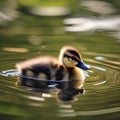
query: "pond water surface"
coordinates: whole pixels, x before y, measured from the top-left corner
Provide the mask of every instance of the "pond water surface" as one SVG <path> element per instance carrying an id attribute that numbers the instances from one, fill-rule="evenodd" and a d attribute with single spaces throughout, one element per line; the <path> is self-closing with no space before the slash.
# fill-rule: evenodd
<path id="1" fill-rule="evenodd" d="M 0 71 L 2 72 L 8 70 L 16 69 L 15 66 L 16 63 L 24 60 L 38 56 L 45 55 L 50 55 L 58 58 L 59 51 L 62 46 L 67 45 L 71 45 L 79 49 L 82 55 L 84 62 L 91 67 L 91 71 L 85 72 L 86 76 L 84 88 L 85 88 L 85 93 L 77 96 L 75 101 L 69 102 L 60 101 L 57 97 L 57 92 L 53 89 L 51 93 L 35 92 L 30 89 L 32 88 L 26 88 L 15 84 L 18 78 L 18 77 L 13 75 L 9 75 L 11 76 L 0 74 L 0 119 L 3 120 L 41 120 L 53 119 L 62 120 L 94 120 L 98 119 L 107 120 L 116 120 L 120 119 L 120 62 L 119 64 L 120 56 L 120 50 L 119 46 L 120 42 L 119 30 L 110 28 L 109 32 L 103 28 L 103 30 L 95 30 L 99 28 L 89 29 L 81 32 L 80 29 L 77 31 L 71 31 L 65 28 L 64 21 L 65 23 L 66 18 L 70 18 L 69 16 L 57 17 L 46 17 L 34 16 L 21 12 L 20 16 L 17 20 L 9 22 L 8 26 L 0 28 Z M 112 16 L 109 18 L 117 18 Z M 120 22 L 115 23 L 120 25 Z"/>

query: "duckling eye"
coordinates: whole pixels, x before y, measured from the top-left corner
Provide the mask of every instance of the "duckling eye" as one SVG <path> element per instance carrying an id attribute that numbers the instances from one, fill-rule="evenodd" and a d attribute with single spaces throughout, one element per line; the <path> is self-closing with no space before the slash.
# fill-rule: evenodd
<path id="1" fill-rule="evenodd" d="M 72 58 L 69 57 L 68 60 L 71 61 L 72 61 Z"/>
<path id="2" fill-rule="evenodd" d="M 70 62 L 72 60 L 70 56 L 69 58 L 69 56 L 65 54 L 64 57 L 68 59 Z"/>

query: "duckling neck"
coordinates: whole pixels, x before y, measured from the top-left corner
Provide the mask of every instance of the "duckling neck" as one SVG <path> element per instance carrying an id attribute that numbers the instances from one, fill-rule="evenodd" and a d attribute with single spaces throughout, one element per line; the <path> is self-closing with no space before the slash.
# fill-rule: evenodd
<path id="1" fill-rule="evenodd" d="M 76 68 L 70 67 L 66 69 L 69 71 L 72 71 Z"/>
<path id="2" fill-rule="evenodd" d="M 70 67 L 72 68 L 67 68 L 67 70 L 69 75 L 69 79 L 70 81 L 72 77 L 73 79 L 74 73 L 74 69 L 76 68 L 74 68 Z"/>
<path id="3" fill-rule="evenodd" d="M 73 80 L 71 81 L 76 80 L 82 80 L 84 78 L 84 74 L 82 70 L 78 68 L 74 67 L 75 68 L 67 68 L 69 80 Z"/>

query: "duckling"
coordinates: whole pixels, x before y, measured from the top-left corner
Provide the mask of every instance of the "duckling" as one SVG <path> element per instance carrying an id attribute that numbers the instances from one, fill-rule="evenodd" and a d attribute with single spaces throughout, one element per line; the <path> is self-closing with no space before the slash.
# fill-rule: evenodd
<path id="1" fill-rule="evenodd" d="M 74 89 L 78 90 L 82 88 L 83 87 L 84 79 L 84 74 L 82 70 L 82 69 L 87 70 L 89 69 L 83 62 L 81 58 L 81 56 L 78 50 L 75 48 L 71 46 L 64 46 L 60 51 L 59 60 L 53 57 L 49 56 L 43 56 L 24 61 L 16 64 L 18 71 L 21 75 L 20 80 L 17 82 L 20 82 L 21 85 L 32 87 L 43 88 L 47 88 L 48 84 L 49 85 L 54 83 L 49 80 L 55 80 L 56 82 L 59 80 L 67 80 L 70 82 L 64 82 L 66 83 L 60 82 L 61 83 L 57 85 L 58 90 L 59 89 L 74 90 Z M 33 78 L 37 78 L 42 80 L 42 81 L 31 79 Z M 47 79 L 47 83 L 46 81 Z"/>

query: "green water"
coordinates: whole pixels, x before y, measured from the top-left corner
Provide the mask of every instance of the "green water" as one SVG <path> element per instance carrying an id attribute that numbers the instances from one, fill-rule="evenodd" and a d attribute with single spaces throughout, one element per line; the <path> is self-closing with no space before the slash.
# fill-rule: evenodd
<path id="1" fill-rule="evenodd" d="M 17 77 L 6 76 L 0 76 L 0 120 L 45 120 L 49 119 L 66 120 L 94 120 L 98 119 L 109 120 L 116 120 L 120 119 L 120 77 L 120 62 L 119 64 L 120 57 L 120 53 L 119 49 L 120 39 L 113 36 L 114 31 L 100 31 L 78 32 L 74 33 L 65 31 L 63 21 L 65 18 L 69 18 L 69 16 L 53 17 L 34 16 L 34 15 L 27 14 L 19 10 L 20 13 L 18 18 L 13 21 L 11 21 L 4 27 L 0 27 L 0 71 L 15 69 L 15 64 L 23 60 L 38 56 L 47 55 L 58 57 L 59 51 L 62 46 L 67 45 L 71 45 L 79 49 L 82 55 L 82 57 L 85 63 L 91 66 L 91 72 L 87 72 L 87 76 L 85 80 L 85 84 L 84 87 L 86 91 L 85 94 L 76 96 L 77 100 L 72 102 L 60 102 L 57 98 L 55 90 L 51 94 L 47 94 L 47 96 L 43 97 L 41 92 L 34 92 L 29 89 L 20 86 L 16 86 Z"/>

